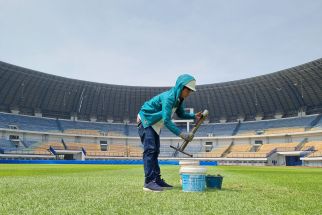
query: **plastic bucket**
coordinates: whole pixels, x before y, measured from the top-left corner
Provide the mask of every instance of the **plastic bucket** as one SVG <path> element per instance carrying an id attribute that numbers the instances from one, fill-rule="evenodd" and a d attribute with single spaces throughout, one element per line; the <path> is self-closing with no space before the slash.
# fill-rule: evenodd
<path id="1" fill-rule="evenodd" d="M 205 179 L 206 174 L 207 170 L 205 167 L 197 166 L 188 166 L 186 167 L 182 167 L 181 169 L 182 189 L 185 192 L 202 192 L 204 191 L 206 186 Z"/>
<path id="2" fill-rule="evenodd" d="M 221 189 L 222 185 L 223 177 L 221 176 L 211 175 L 207 175 L 206 178 L 206 182 L 207 188 L 213 189 L 217 188 L 215 189 Z"/>
<path id="3" fill-rule="evenodd" d="M 179 163 L 180 166 L 179 173 L 181 175 L 182 172 L 182 168 L 189 166 L 192 167 L 190 166 L 196 167 L 194 166 L 199 166 L 199 160 L 180 160 Z M 180 175 L 180 184 L 182 185 L 182 177 Z"/>

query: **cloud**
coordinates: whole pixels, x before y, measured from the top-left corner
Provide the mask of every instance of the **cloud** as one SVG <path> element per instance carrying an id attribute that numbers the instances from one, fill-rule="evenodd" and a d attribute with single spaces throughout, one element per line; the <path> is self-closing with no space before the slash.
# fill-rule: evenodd
<path id="1" fill-rule="evenodd" d="M 199 84 L 217 83 L 251 77 L 276 71 L 301 64 L 322 57 L 322 51 L 317 44 L 322 44 L 322 14 L 318 12 L 322 2 L 284 1 L 263 2 L 251 1 L 236 2 L 224 1 L 163 1 L 151 3 L 150 1 L 118 1 L 114 2 L 106 1 L 38 1 L 25 1 L 0 1 L 0 60 L 47 73 L 73 78 L 97 82 L 127 85 L 160 86 L 172 86 L 179 74 L 189 73 L 195 76 Z"/>

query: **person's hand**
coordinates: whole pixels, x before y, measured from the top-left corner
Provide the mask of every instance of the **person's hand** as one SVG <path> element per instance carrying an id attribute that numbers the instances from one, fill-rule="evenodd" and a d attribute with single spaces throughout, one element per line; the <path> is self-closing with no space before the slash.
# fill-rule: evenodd
<path id="1" fill-rule="evenodd" d="M 197 113 L 195 115 L 197 122 L 202 116 L 202 112 L 201 111 Z"/>
<path id="2" fill-rule="evenodd" d="M 183 132 L 179 135 L 183 140 L 190 142 L 194 137 L 193 133 L 189 132 L 191 133 Z"/>

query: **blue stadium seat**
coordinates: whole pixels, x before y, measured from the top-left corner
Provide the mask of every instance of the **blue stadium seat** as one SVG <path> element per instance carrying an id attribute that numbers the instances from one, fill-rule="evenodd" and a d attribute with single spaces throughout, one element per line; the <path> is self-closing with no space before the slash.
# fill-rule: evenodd
<path id="1" fill-rule="evenodd" d="M 19 129 L 23 130 L 36 131 L 59 131 L 58 127 L 57 126 L 56 120 L 52 119 L 28 116 L 16 115 L 12 114 L 0 113 L 0 128 L 4 128 L 8 129 L 10 125 L 15 125 Z"/>
<path id="2" fill-rule="evenodd" d="M 311 122 L 317 117 L 314 115 L 315 116 L 296 117 L 292 118 L 278 119 L 268 120 L 249 122 L 242 122 L 238 133 L 243 133 L 241 132 L 260 130 L 276 128 L 288 128 L 301 127 L 306 128 L 304 127 L 309 127 Z"/>

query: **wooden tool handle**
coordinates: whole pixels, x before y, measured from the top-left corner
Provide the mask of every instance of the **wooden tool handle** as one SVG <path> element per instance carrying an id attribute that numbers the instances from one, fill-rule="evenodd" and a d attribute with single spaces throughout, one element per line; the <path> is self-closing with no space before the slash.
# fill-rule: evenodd
<path id="1" fill-rule="evenodd" d="M 209 113 L 208 110 L 204 110 L 201 117 L 200 118 L 197 122 L 195 126 L 192 130 L 192 132 L 194 135 L 200 126 L 204 121 L 207 117 Z M 184 141 L 182 145 L 180 146 L 180 150 L 183 151 L 188 144 L 188 143 L 192 141 L 192 140 L 188 141 Z"/>

